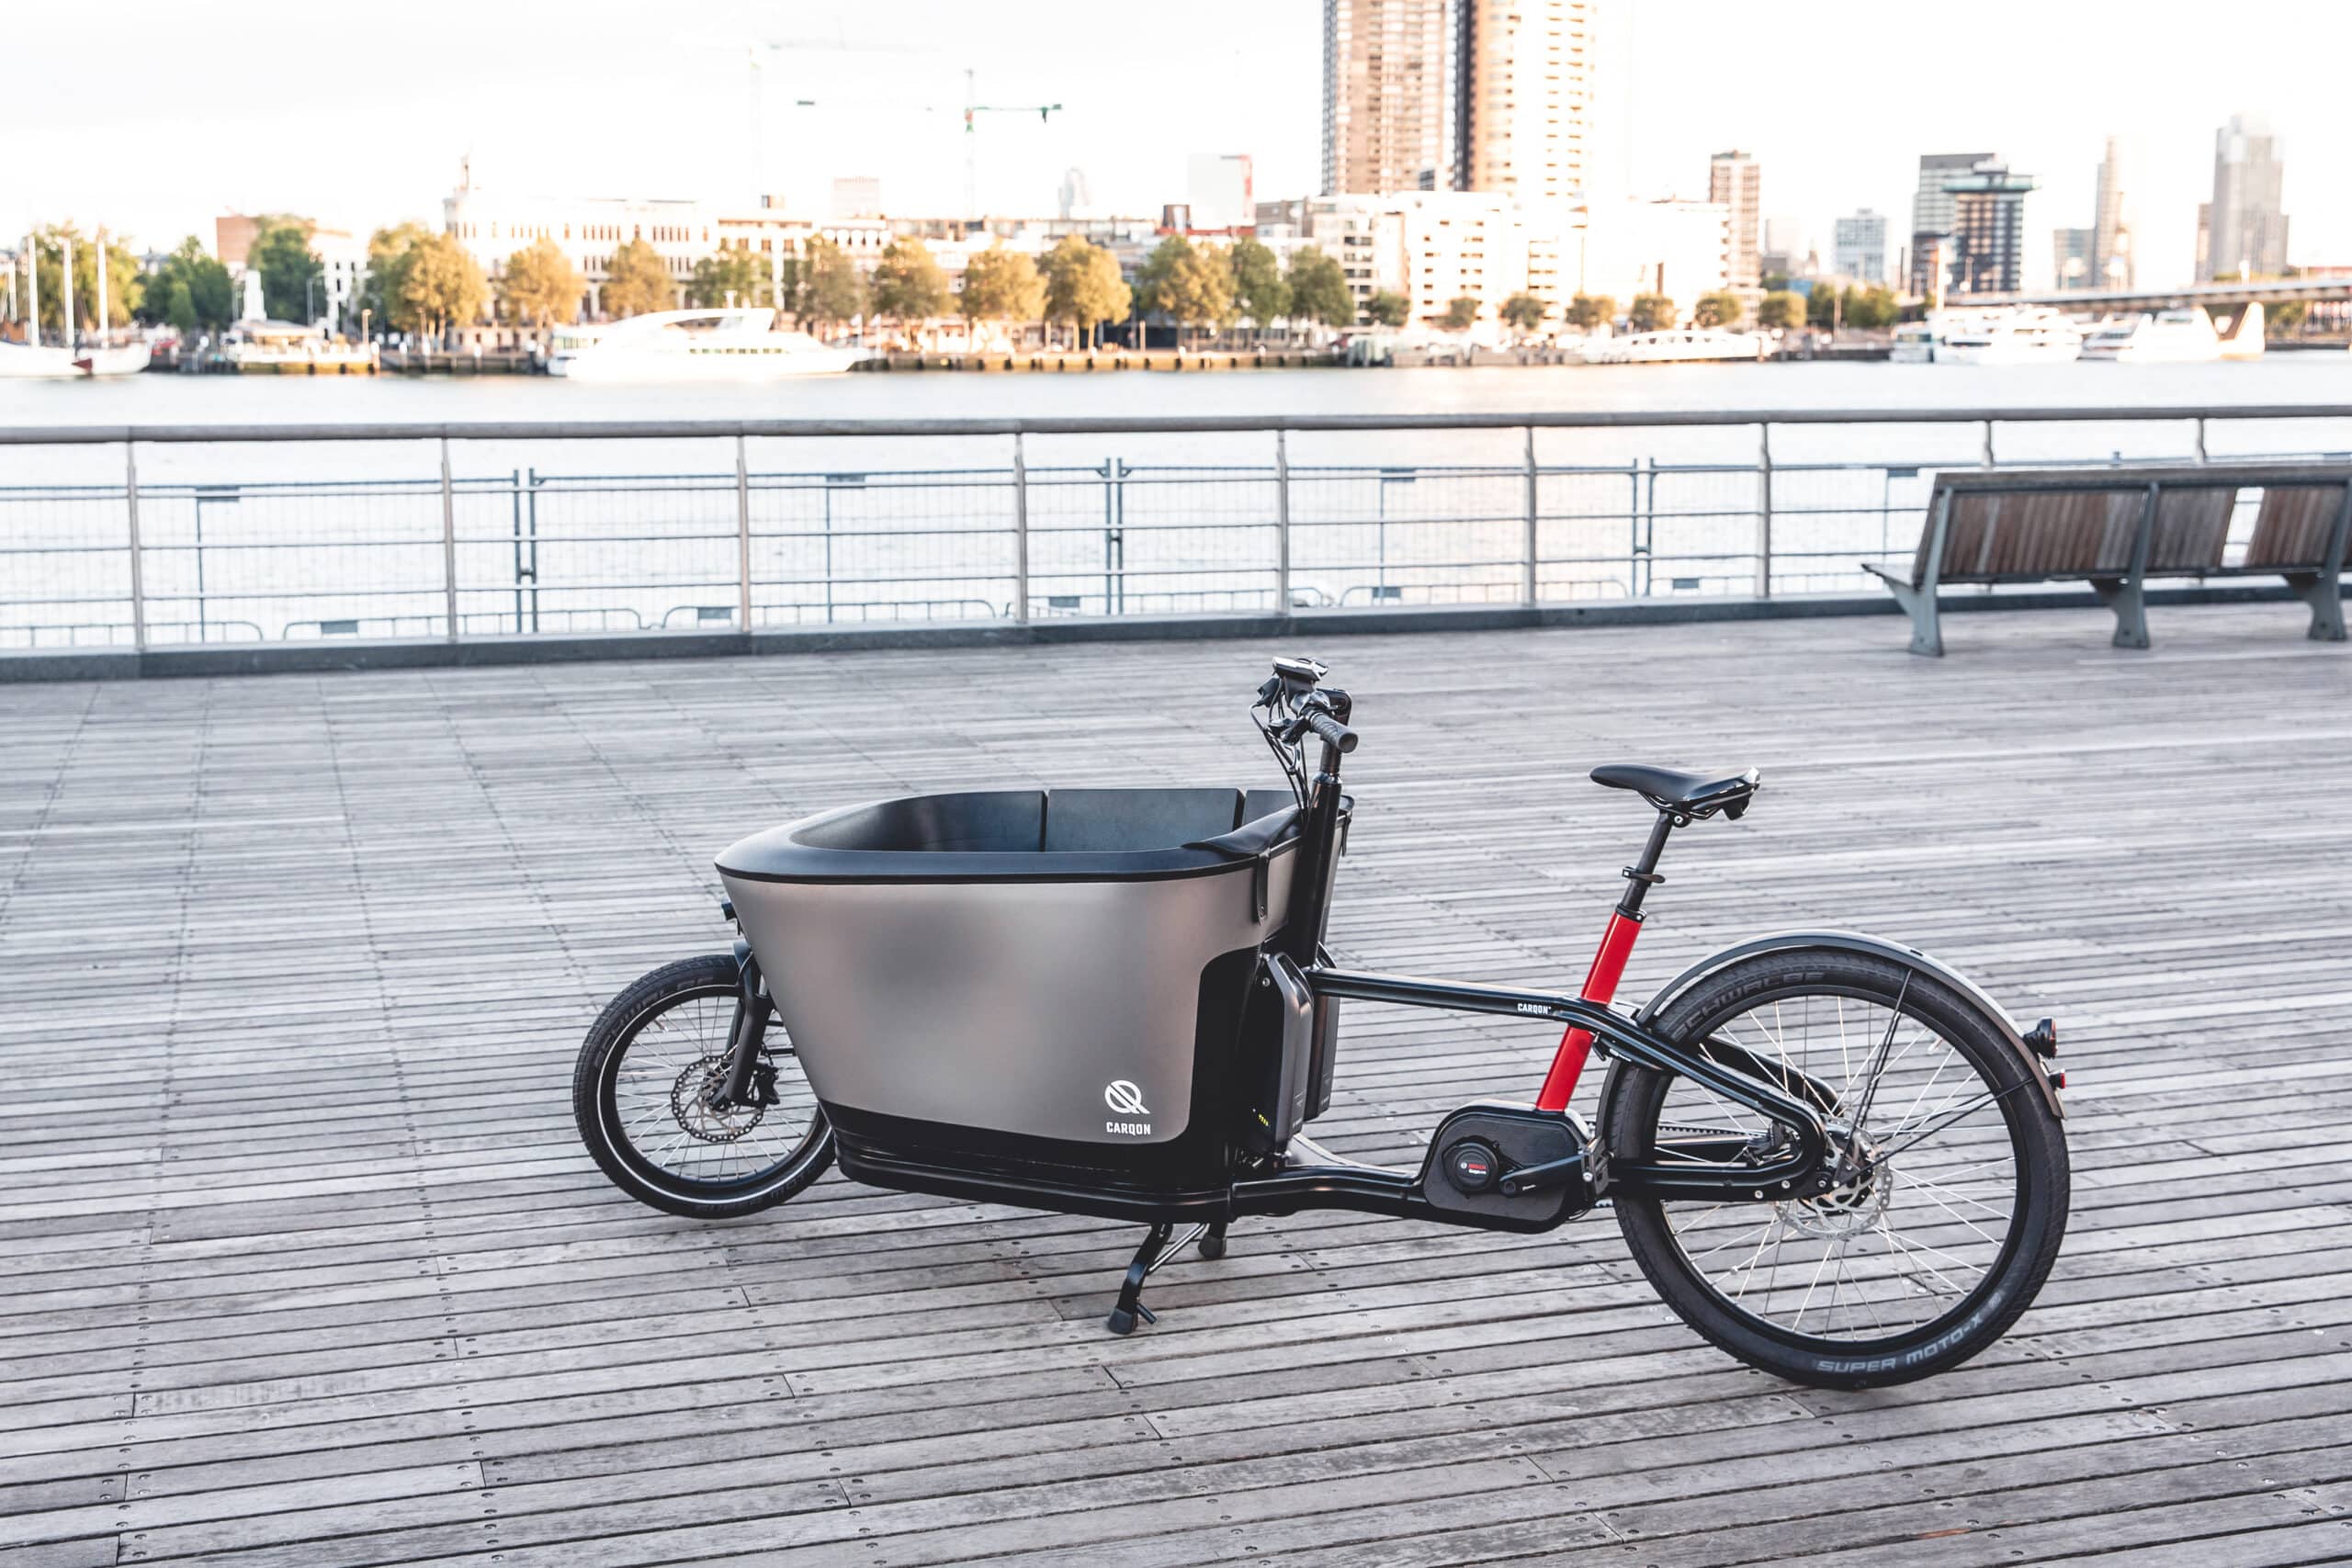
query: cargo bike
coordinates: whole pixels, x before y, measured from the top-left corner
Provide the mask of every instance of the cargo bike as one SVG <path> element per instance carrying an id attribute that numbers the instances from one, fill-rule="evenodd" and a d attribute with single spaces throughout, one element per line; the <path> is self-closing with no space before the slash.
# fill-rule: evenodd
<path id="1" fill-rule="evenodd" d="M 912 795 L 825 813 L 741 840 L 718 857 L 734 950 L 657 968 L 609 1004 L 588 1034 L 573 1080 L 579 1131 L 609 1179 L 641 1201 L 685 1216 L 741 1216 L 793 1197 L 837 1159 L 844 1176 L 877 1187 L 1136 1222 L 1148 1227 L 1108 1319 L 1116 1334 L 1156 1320 L 1141 1296 L 1153 1272 L 1189 1246 L 1214 1260 L 1237 1221 L 1328 1207 L 1505 1232 L 1544 1233 L 1605 1202 L 1648 1280 L 1690 1327 L 1735 1357 L 1792 1381 L 1843 1388 L 1906 1381 L 1953 1366 L 1996 1340 L 2033 1300 L 2062 1244 L 2070 1180 L 2052 1024 L 2022 1029 L 1975 985 L 1922 952 L 1880 938 L 1827 930 L 1765 935 L 1705 958 L 1634 1010 L 1612 1005 L 1670 834 L 1708 819 L 1739 820 L 1758 799 L 1758 774 L 1610 764 L 1590 777 L 1642 799 L 1656 813 L 1577 994 L 1374 974 L 1335 962 L 1324 934 L 1355 806 L 1340 775 L 1358 742 L 1351 700 L 1312 659 L 1281 659 L 1251 709 L 1287 787 L 999 790 Z M 1532 1101 L 1475 1101 L 1441 1116 L 1416 1169 L 1371 1165 L 1326 1150 L 1306 1129 L 1330 1110 L 1347 1001 L 1519 1017 L 1565 1031 Z M 1609 1062 L 1590 1123 L 1569 1104 L 1590 1054 Z"/>

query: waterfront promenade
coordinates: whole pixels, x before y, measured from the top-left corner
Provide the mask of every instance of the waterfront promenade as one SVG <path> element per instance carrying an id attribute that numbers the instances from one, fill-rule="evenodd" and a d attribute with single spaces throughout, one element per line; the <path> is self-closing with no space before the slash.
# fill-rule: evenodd
<path id="1" fill-rule="evenodd" d="M 1446 1231 L 1337 1213 L 1242 1224 L 1226 1260 L 1174 1263 L 1153 1282 L 1161 1322 L 1122 1341 L 1102 1329 L 1133 1228 L 822 1183 L 763 1217 L 702 1225 L 635 1207 L 604 1183 L 571 1131 L 570 1062 L 600 1002 L 654 963 L 725 945 L 710 856 L 736 835 L 841 801 L 967 784 L 1245 783 L 1272 773 L 1243 712 L 1272 644 L 1206 641 L 0 687 L 0 1562 L 45 1568 L 202 1561 L 303 1568 L 424 1562 L 583 1568 L 692 1562 L 881 1568 L 928 1563 L 1426 1565 L 1496 1562 L 2255 1565 L 2352 1558 L 2352 838 L 2337 784 L 2352 773 L 2352 660 L 2305 640 L 2294 604 L 2167 607 L 2152 652 L 2114 651 L 2102 610 L 1967 615 L 1940 662 L 1911 659 L 1884 618 L 1343 638 L 1317 649 L 1358 699 L 1357 818 L 1333 939 L 1344 962 L 1529 985 L 1573 985 L 1647 813 L 1582 777 L 1604 759 L 1761 765 L 1767 787 L 1749 818 L 1679 836 L 1623 995 L 1643 994 L 1695 955 L 1761 929 L 1836 923 L 1899 936 L 1953 960 L 2020 1014 L 2060 1021 L 2076 1174 L 2068 1247 L 2037 1307 L 1989 1354 L 1939 1381 L 1851 1394 L 1781 1385 L 1704 1346 L 1653 1298 L 1603 1213 L 1547 1238 Z M 1532 1091 L 1554 1032 L 1351 1005 L 1326 1143 L 1401 1164 L 1444 1107 Z"/>

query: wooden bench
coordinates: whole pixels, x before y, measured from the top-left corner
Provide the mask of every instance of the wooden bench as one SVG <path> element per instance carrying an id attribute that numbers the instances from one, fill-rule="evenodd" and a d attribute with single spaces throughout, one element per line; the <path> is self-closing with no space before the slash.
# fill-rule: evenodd
<path id="1" fill-rule="evenodd" d="M 2352 463 L 2243 462 L 2192 465 L 2120 465 L 2092 468 L 1955 470 L 1936 475 L 1920 544 L 1907 577 L 1865 561 L 1863 568 L 1884 581 L 1913 622 L 1912 653 L 1942 656 L 1937 597 L 1942 587 L 2084 580 L 2117 615 L 2114 647 L 2148 648 L 2144 584 L 2161 577 L 2280 576 L 2311 610 L 2310 638 L 2346 640 L 2340 589 L 2352 519 Z M 2260 490 L 2262 500 L 2252 537 L 2242 562 L 2222 564 L 2231 521 L 2241 490 Z"/>

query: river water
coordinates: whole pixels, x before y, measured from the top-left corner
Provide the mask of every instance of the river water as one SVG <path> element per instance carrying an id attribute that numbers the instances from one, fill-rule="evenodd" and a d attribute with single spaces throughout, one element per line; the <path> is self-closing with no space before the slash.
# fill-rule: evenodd
<path id="1" fill-rule="evenodd" d="M 100 382 L 0 382 L 0 426 L 821 417 L 829 419 L 1853 409 L 1991 413 L 2025 407 L 2352 405 L 2352 353 L 2293 352 L 2249 364 L 1996 367 L 1831 363 L 1168 373 L 860 374 L 759 385 L 620 387 L 507 376 L 458 378 L 146 376 Z M 297 636 L 358 619 L 361 634 L 425 632 L 442 608 L 438 453 L 431 442 L 142 446 L 137 457 L 154 621 L 181 628 L 151 637 Z M 469 632 L 691 623 L 732 614 L 736 505 L 732 441 L 455 443 L 462 604 Z M 1010 441 L 798 438 L 750 443 L 757 623 L 1005 615 L 1012 597 Z M 1102 614 L 1260 607 L 1272 604 L 1272 437 L 1261 434 L 1036 437 L 1027 442 L 1034 613 Z M 1501 431 L 1298 434 L 1290 439 L 1295 582 L 1350 604 L 1488 602 L 1521 592 L 1524 435 Z M 1753 587 L 1759 436 L 1752 427 L 1540 432 L 1546 596 L 1743 592 Z M 124 639 L 122 448 L 0 446 L 0 647 Z M 1859 589 L 1856 554 L 1900 558 L 1916 540 L 1925 468 L 1981 460 L 1982 424 L 1781 427 L 1773 432 L 1776 592 Z M 2191 456 L 2195 427 L 2171 421 L 1997 425 L 2000 461 Z M 2352 419 L 2212 423 L 2211 456 L 2352 451 Z M 537 592 L 525 592 L 514 534 L 539 534 Z"/>

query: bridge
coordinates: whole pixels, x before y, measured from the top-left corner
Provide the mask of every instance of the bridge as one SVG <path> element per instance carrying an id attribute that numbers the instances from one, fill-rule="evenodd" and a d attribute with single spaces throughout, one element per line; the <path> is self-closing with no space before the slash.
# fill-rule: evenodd
<path id="1" fill-rule="evenodd" d="M 2249 303 L 2261 303 L 2267 308 L 2286 302 L 2333 303 L 2352 301 L 2352 273 L 2333 276 L 2188 285 L 2169 289 L 2076 289 L 1947 297 L 1945 308 L 1972 308 L 2013 305 L 2041 305 L 2126 314 L 2197 305 L 2225 313 L 2243 310 Z"/>

